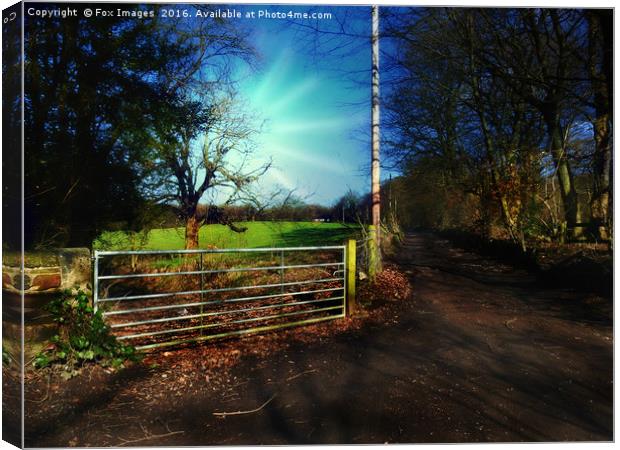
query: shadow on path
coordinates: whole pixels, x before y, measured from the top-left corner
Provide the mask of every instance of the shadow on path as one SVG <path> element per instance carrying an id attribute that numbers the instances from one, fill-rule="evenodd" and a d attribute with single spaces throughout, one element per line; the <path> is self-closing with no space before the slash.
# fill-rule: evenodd
<path id="1" fill-rule="evenodd" d="M 611 318 L 586 305 L 597 300 L 587 294 L 540 288 L 530 274 L 456 249 L 431 234 L 409 234 L 396 260 L 411 279 L 414 294 L 411 300 L 390 305 L 391 317 L 383 324 L 369 322 L 358 330 L 304 344 L 297 343 L 266 358 L 247 355 L 230 371 L 234 384 L 211 388 L 202 375 L 178 398 L 149 405 L 132 402 L 120 411 L 116 422 L 108 416 L 104 427 L 97 422 L 96 413 L 119 401 L 113 394 L 82 400 L 83 404 L 70 418 L 46 429 L 37 429 L 30 445 L 65 445 L 74 436 L 78 445 L 116 445 L 134 439 L 136 445 L 329 444 L 403 442 L 611 441 L 613 437 L 612 334 Z M 149 372 L 125 381 L 125 391 L 162 374 Z M 98 428 L 114 431 L 105 438 Z M 224 418 L 212 412 L 235 412 Z M 172 376 L 165 383 L 179 382 Z"/>

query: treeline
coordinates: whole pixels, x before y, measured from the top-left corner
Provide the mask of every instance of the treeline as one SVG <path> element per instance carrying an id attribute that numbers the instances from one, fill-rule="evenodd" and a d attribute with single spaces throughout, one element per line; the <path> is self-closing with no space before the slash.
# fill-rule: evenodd
<path id="1" fill-rule="evenodd" d="M 404 175 L 391 183 L 398 216 L 404 226 L 471 229 L 486 236 L 505 236 L 525 247 L 533 240 L 612 239 L 612 83 L 613 27 L 611 10 L 558 9 L 386 8 L 383 12 L 384 56 L 383 62 L 384 100 L 384 148 L 389 159 Z"/>
<path id="2" fill-rule="evenodd" d="M 364 195 L 349 191 L 329 206 L 309 203 L 298 197 L 291 196 L 279 204 L 267 205 L 260 207 L 250 203 L 234 205 L 226 205 L 216 206 L 204 204 L 199 205 L 200 213 L 209 217 L 209 209 L 216 209 L 219 216 L 231 222 L 274 221 L 307 221 L 353 223 L 368 223 L 370 219 L 371 200 L 369 194 Z M 178 214 L 178 210 L 175 206 L 153 204 L 142 208 L 144 214 L 148 213 L 149 217 L 143 217 L 141 222 L 149 224 L 149 228 L 173 228 L 186 226 L 184 218 Z M 117 221 L 108 223 L 107 229 L 112 230 L 125 231 L 127 227 L 126 221 Z"/>
<path id="3" fill-rule="evenodd" d="M 24 239 L 26 248 L 89 245 L 96 236 L 111 223 L 139 224 L 144 197 L 141 187 L 146 152 L 142 151 L 148 144 L 150 130 L 155 121 L 156 111 L 161 110 L 178 94 L 168 87 L 167 74 L 175 67 L 180 70 L 189 57 L 189 47 L 175 47 L 173 42 L 165 37 L 157 19 L 102 18 L 94 20 L 79 17 L 71 18 L 29 16 L 25 21 L 24 50 L 24 104 L 25 122 L 24 149 Z M 21 103 L 3 102 L 4 114 L 19 116 Z M 19 233 L 21 230 L 5 230 L 5 233 Z M 19 197 L 6 200 L 19 203 Z M 16 66 L 7 70 L 21 70 Z"/>
<path id="4" fill-rule="evenodd" d="M 186 227 L 186 247 L 198 246 L 198 228 L 205 223 L 233 224 L 237 220 L 328 220 L 368 222 L 368 196 L 346 195 L 330 208 L 293 202 L 274 204 L 260 200 L 252 187 L 268 169 L 269 162 L 244 169 L 232 163 L 251 160 L 260 121 L 237 102 L 234 75 L 257 66 L 258 55 L 242 22 L 150 18 L 101 18 L 93 22 L 80 15 L 69 19 L 28 17 L 25 23 L 24 60 L 15 54 L 12 37 L 3 40 L 3 52 L 14 57 L 3 59 L 3 125 L 7 129 L 19 126 L 22 105 L 19 84 L 24 67 L 24 241 L 27 248 L 88 245 L 104 230 L 119 226 L 130 231 L 156 227 L 161 208 L 174 211 Z M 612 10 L 560 9 L 391 8 L 381 8 L 382 147 L 387 160 L 403 175 L 383 185 L 383 220 L 387 223 L 397 216 L 403 225 L 443 228 L 469 228 L 487 236 L 503 235 L 526 247 L 531 240 L 612 239 L 613 49 Z M 5 185 L 19 186 L 21 170 L 19 158 L 4 160 Z M 22 197 L 16 191 L 3 196 L 3 211 L 18 215 Z M 20 223 L 6 222 L 4 243 L 21 241 Z M 20 147 L 18 134 L 3 140 L 10 149 Z M 218 206 L 202 206 L 206 198 L 221 198 Z"/>
<path id="5" fill-rule="evenodd" d="M 307 203 L 302 199 L 294 198 L 282 204 L 270 206 L 259 212 L 250 205 L 232 207 L 231 211 L 244 211 L 236 217 L 242 217 L 246 220 L 281 220 L 302 221 L 317 220 L 334 222 L 366 224 L 370 223 L 371 206 L 372 204 L 370 194 L 359 194 L 350 190 L 329 206 Z"/>
<path id="6" fill-rule="evenodd" d="M 3 65 L 3 79 L 15 82 L 3 95 L 4 124 L 20 121 L 22 106 L 24 110 L 24 243 L 27 248 L 89 246 L 102 231 L 121 226 L 128 231 L 138 231 L 154 226 L 160 207 L 173 208 L 186 225 L 186 247 L 198 246 L 198 228 L 208 222 L 231 224 L 218 208 L 200 209 L 200 201 L 209 194 L 219 193 L 225 205 L 253 196 L 248 188 L 268 169 L 268 162 L 248 168 L 230 161 L 248 161 L 254 146 L 253 137 L 260 131 L 251 113 L 238 106 L 235 87 L 235 76 L 241 67 L 255 68 L 258 55 L 243 24 L 222 20 L 205 21 L 161 17 L 155 4 L 155 15 L 141 18 L 107 17 L 90 20 L 80 12 L 75 18 L 28 16 L 25 21 L 23 72 L 25 92 L 22 105 L 19 84 L 22 76 L 20 60 Z M 8 160 L 5 172 L 11 178 L 4 185 L 19 185 L 20 159 Z M 5 231 L 4 247 L 20 242 L 22 230 L 18 223 L 9 225 Z M 17 215 L 21 209 L 21 196 L 16 192 L 3 200 L 4 210 Z M 14 40 L 5 38 L 3 50 L 9 54 Z M 136 11 L 144 11 L 145 6 L 135 5 Z M 217 9 L 206 4 L 202 10 Z M 12 148 L 19 148 L 19 142 L 12 142 Z"/>

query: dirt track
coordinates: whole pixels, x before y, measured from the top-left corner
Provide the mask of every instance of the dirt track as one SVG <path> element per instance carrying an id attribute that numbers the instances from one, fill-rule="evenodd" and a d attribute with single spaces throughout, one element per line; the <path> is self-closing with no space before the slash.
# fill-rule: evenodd
<path id="1" fill-rule="evenodd" d="M 72 408 L 60 407 L 58 417 L 32 424 L 28 446 L 180 445 L 427 442 L 547 441 L 612 440 L 612 345 L 611 300 L 572 291 L 540 288 L 530 274 L 455 249 L 431 234 L 410 234 L 396 261 L 411 278 L 414 294 L 411 301 L 390 305 L 391 319 L 309 344 L 295 344 L 266 358 L 242 354 L 239 363 L 230 370 L 227 385 L 208 381 L 203 372 L 188 382 L 186 373 L 153 369 L 133 369 L 96 394 L 79 396 Z M 165 376 L 167 387 L 184 383 L 181 392 L 151 392 L 162 397 L 155 407 L 135 400 L 132 393 L 149 387 L 149 380 Z M 225 417 L 213 412 L 238 413 Z"/>

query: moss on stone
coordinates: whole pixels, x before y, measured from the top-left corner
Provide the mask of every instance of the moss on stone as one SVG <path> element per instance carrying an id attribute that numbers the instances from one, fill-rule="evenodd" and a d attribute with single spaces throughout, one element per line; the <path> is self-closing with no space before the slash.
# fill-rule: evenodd
<path id="1" fill-rule="evenodd" d="M 57 252 L 51 251 L 40 251 L 38 252 L 26 252 L 24 255 L 24 266 L 29 268 L 42 267 L 54 267 L 59 265 L 59 257 Z M 2 264 L 6 266 L 19 267 L 21 260 L 21 252 L 3 252 Z"/>
<path id="2" fill-rule="evenodd" d="M 56 267 L 65 264 L 70 264 L 73 259 L 77 257 L 84 257 L 88 258 L 90 254 L 89 250 L 85 248 L 65 248 L 45 251 L 31 251 L 25 252 L 24 266 L 28 268 L 49 267 Z M 12 251 L 4 251 L 2 264 L 6 266 L 15 267 L 20 267 L 20 252 Z"/>

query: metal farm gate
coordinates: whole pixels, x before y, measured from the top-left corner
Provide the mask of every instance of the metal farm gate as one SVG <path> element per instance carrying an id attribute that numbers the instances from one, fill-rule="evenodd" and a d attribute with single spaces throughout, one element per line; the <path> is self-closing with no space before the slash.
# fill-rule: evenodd
<path id="1" fill-rule="evenodd" d="M 347 309 L 347 247 L 350 254 L 355 252 L 354 240 L 352 245 L 342 246 L 236 249 L 216 249 L 153 251 L 95 251 L 93 258 L 93 302 L 95 310 L 99 309 L 116 337 L 133 345 L 138 349 L 146 349 L 254 333 L 325 321 L 344 317 Z"/>

